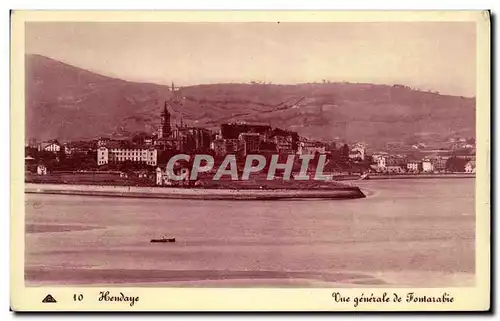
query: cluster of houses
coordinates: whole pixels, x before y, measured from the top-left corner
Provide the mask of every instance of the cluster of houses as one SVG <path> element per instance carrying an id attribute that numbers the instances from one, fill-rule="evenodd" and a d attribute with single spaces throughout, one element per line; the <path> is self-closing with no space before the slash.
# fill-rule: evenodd
<path id="1" fill-rule="evenodd" d="M 38 142 L 31 140 L 26 146 L 41 152 L 55 153 L 58 157 L 62 153 L 71 158 L 75 155 L 83 153 L 95 152 L 97 166 L 127 162 L 127 161 L 157 167 L 160 153 L 165 150 L 174 150 L 179 153 L 190 153 L 194 151 L 210 153 L 223 157 L 228 154 L 238 154 L 242 156 L 253 153 L 306 154 L 313 154 L 318 153 L 323 154 L 327 152 L 327 145 L 318 141 L 312 141 L 301 138 L 295 133 L 263 125 L 253 125 L 240 123 L 236 124 L 222 124 L 219 132 L 207 137 L 200 131 L 193 131 L 192 135 L 182 136 L 187 139 L 174 139 L 169 129 L 161 128 L 161 135 L 144 137 L 139 143 L 128 140 L 116 140 L 108 138 L 100 138 L 95 140 L 71 142 L 62 144 L 57 140 Z M 174 147 L 169 143 L 177 143 Z"/>
<path id="2" fill-rule="evenodd" d="M 327 144 L 317 141 L 311 141 L 305 140 L 294 133 L 275 128 L 269 126 L 241 124 L 225 124 L 209 143 L 209 148 L 218 156 L 224 156 L 231 153 L 240 153 L 244 156 L 250 153 L 272 152 L 277 153 L 302 155 L 319 153 L 324 154 L 330 152 Z M 448 150 L 435 150 L 419 159 L 403 155 L 386 152 L 378 152 L 368 155 L 366 145 L 362 143 L 355 143 L 350 147 L 348 157 L 353 162 L 364 162 L 369 155 L 372 159 L 371 169 L 376 172 L 397 174 L 402 173 L 442 173 L 447 171 L 446 164 L 450 157 L 465 159 L 463 171 L 467 173 L 475 173 L 475 155 L 470 153 L 460 154 L 453 153 Z M 94 141 L 74 142 L 66 144 L 62 144 L 55 140 L 40 143 L 33 145 L 38 151 L 44 151 L 56 153 L 64 152 L 68 156 L 91 150 L 97 151 L 97 165 L 101 166 L 110 163 L 118 163 L 128 161 L 141 163 L 152 166 L 157 166 L 159 149 L 154 140 L 147 138 L 139 144 L 134 144 L 129 141 L 115 141 L 108 138 L 101 138 Z M 46 174 L 46 168 L 42 166 L 38 171 L 41 175 Z M 27 162 L 31 161 L 32 157 L 28 156 Z M 231 130 L 227 130 L 226 125 L 229 125 Z"/>
<path id="3" fill-rule="evenodd" d="M 40 152 L 44 151 L 47 152 L 58 153 L 62 152 L 69 156 L 81 152 L 86 152 L 90 150 L 94 150 L 97 148 L 98 140 L 88 141 L 79 141 L 62 144 L 57 139 L 40 142 L 38 142 L 34 139 L 30 139 L 25 146 L 34 149 Z"/>
<path id="4" fill-rule="evenodd" d="M 327 152 L 327 144 L 319 141 L 308 140 L 294 132 L 272 127 L 267 125 L 261 125 L 247 124 L 243 122 L 231 123 L 221 125 L 220 131 L 215 136 L 215 138 L 210 145 L 216 156 L 224 156 L 230 153 L 236 153 L 242 156 L 254 153 L 294 154 L 301 155 L 312 155 L 317 153 L 324 154 Z"/>
<path id="5" fill-rule="evenodd" d="M 239 154 L 243 156 L 254 153 L 264 154 L 269 153 L 304 155 L 325 154 L 332 152 L 335 148 L 325 142 L 309 140 L 300 136 L 295 132 L 272 127 L 268 125 L 258 125 L 241 122 L 222 124 L 217 133 L 205 128 L 186 126 L 181 120 L 181 124 L 171 124 L 171 115 L 168 108 L 174 108 L 176 104 L 182 104 L 182 99 L 175 95 L 172 99 L 165 102 L 161 116 L 161 125 L 155 134 L 142 136 L 140 141 L 120 140 L 115 140 L 108 138 L 101 138 L 90 141 L 81 141 L 62 144 L 55 140 L 38 143 L 30 140 L 26 146 L 42 151 L 59 154 L 62 152 L 69 157 L 81 153 L 96 152 L 96 166 L 101 166 L 112 163 L 133 162 L 155 167 L 159 165 L 159 156 L 162 151 L 168 150 L 183 153 L 196 153 L 211 152 L 216 156 L 223 157 L 228 154 Z M 413 158 L 392 152 L 372 153 L 371 158 L 371 169 L 376 172 L 391 173 L 437 173 L 446 171 L 447 160 L 452 156 L 447 152 L 457 148 L 467 148 L 472 149 L 476 146 L 470 139 L 460 138 L 449 142 L 452 146 L 446 152 L 441 149 L 432 151 L 425 144 L 421 143 L 411 146 L 410 150 L 426 150 L 431 152 L 421 158 Z M 366 144 L 360 142 L 354 144 L 342 152 L 342 157 L 349 159 L 353 163 L 365 163 L 368 157 Z M 461 171 L 475 173 L 475 155 L 470 154 L 453 156 L 468 159 Z M 401 142 L 387 144 L 387 150 L 400 149 Z M 41 168 L 39 172 L 46 173 L 46 169 Z"/>
<path id="6" fill-rule="evenodd" d="M 403 155 L 391 155 L 385 152 L 382 152 L 371 155 L 374 162 L 372 169 L 377 172 L 394 174 L 407 173 L 443 173 L 448 172 L 447 165 L 448 160 L 452 157 L 463 159 L 464 168 L 458 171 L 469 173 L 475 173 L 476 168 L 475 159 L 475 155 L 468 154 L 464 155 L 432 155 L 426 156 L 421 159 L 416 159 Z"/>

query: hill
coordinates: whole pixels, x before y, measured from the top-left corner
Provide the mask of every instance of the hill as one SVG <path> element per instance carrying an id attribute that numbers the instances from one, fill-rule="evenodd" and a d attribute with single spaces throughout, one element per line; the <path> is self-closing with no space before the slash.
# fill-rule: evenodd
<path id="1" fill-rule="evenodd" d="M 182 87 L 183 105 L 172 110 L 174 121 L 180 121 L 181 116 L 188 125 L 216 128 L 221 123 L 236 120 L 269 124 L 273 126 L 296 131 L 301 135 L 314 139 L 329 140 L 336 138 L 352 141 L 364 141 L 373 146 L 381 146 L 390 141 L 416 141 L 433 142 L 442 141 L 454 136 L 475 137 L 475 99 L 415 90 L 401 85 L 396 86 L 347 83 L 309 84 L 287 85 L 261 84 L 217 84 Z M 168 86 L 146 83 L 135 83 L 103 76 L 40 55 L 26 55 L 26 135 L 41 140 L 57 138 L 63 141 L 94 138 L 100 136 L 129 137 L 138 131 L 152 132 L 159 124 L 159 115 L 165 99 L 169 99 L 172 94 Z"/>

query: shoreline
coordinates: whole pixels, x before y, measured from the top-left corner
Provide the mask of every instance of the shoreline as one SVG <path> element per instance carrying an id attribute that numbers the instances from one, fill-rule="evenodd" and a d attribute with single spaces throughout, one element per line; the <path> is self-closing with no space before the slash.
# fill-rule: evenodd
<path id="1" fill-rule="evenodd" d="M 470 174 L 464 173 L 456 174 L 403 174 L 387 175 L 389 174 L 376 175 L 370 174 L 368 180 L 375 180 L 396 179 L 450 179 L 471 178 L 475 178 L 475 174 L 471 173 Z M 338 180 L 342 182 L 342 179 Z"/>
<path id="2" fill-rule="evenodd" d="M 367 197 L 363 194 L 360 188 L 352 186 L 341 186 L 329 189 L 260 189 L 215 189 L 193 188 L 153 187 L 148 187 L 97 185 L 77 185 L 25 183 L 25 193 L 44 194 L 78 195 L 85 196 L 117 197 L 140 198 L 167 199 L 186 199 L 209 200 L 269 200 L 292 199 L 354 199 Z"/>

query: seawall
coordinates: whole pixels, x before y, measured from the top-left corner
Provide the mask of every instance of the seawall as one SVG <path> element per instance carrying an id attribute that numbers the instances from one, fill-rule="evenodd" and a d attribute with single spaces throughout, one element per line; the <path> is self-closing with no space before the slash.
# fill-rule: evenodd
<path id="1" fill-rule="evenodd" d="M 348 186 L 341 186 L 328 189 L 295 190 L 279 189 L 268 190 L 246 189 L 214 189 L 192 188 L 153 187 L 117 186 L 79 185 L 49 184 L 45 184 L 25 183 L 25 193 L 55 194 L 93 196 L 114 197 L 149 198 L 168 199 L 187 199 L 210 200 L 268 200 L 291 199 L 306 199 L 310 198 L 329 199 L 347 199 L 364 198 L 365 196 L 358 187 Z"/>
<path id="2" fill-rule="evenodd" d="M 458 178 L 475 178 L 475 174 L 469 173 L 464 173 L 458 174 L 459 173 L 455 174 L 395 174 L 391 175 L 385 174 L 373 174 L 369 175 L 369 179 L 375 180 L 390 179 L 449 179 Z"/>

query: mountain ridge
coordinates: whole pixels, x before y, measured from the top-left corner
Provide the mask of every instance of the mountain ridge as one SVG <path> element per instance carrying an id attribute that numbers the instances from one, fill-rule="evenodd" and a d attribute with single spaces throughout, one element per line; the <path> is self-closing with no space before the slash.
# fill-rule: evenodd
<path id="1" fill-rule="evenodd" d="M 389 141 L 443 141 L 454 136 L 475 137 L 475 99 L 416 90 L 402 85 L 383 85 L 348 83 L 320 83 L 288 85 L 254 83 L 250 84 L 211 84 L 182 87 L 182 107 L 178 105 L 172 108 L 173 121 L 178 123 L 181 119 L 189 125 L 215 129 L 225 121 L 241 121 L 261 123 L 296 131 L 301 135 L 311 139 L 328 140 L 364 141 L 375 146 L 380 146 Z M 26 136 L 42 140 L 58 138 L 62 141 L 93 138 L 104 136 L 127 138 L 139 131 L 153 132 L 159 124 L 163 101 L 173 97 L 169 86 L 150 83 L 138 83 L 102 75 L 39 55 L 26 55 Z"/>

